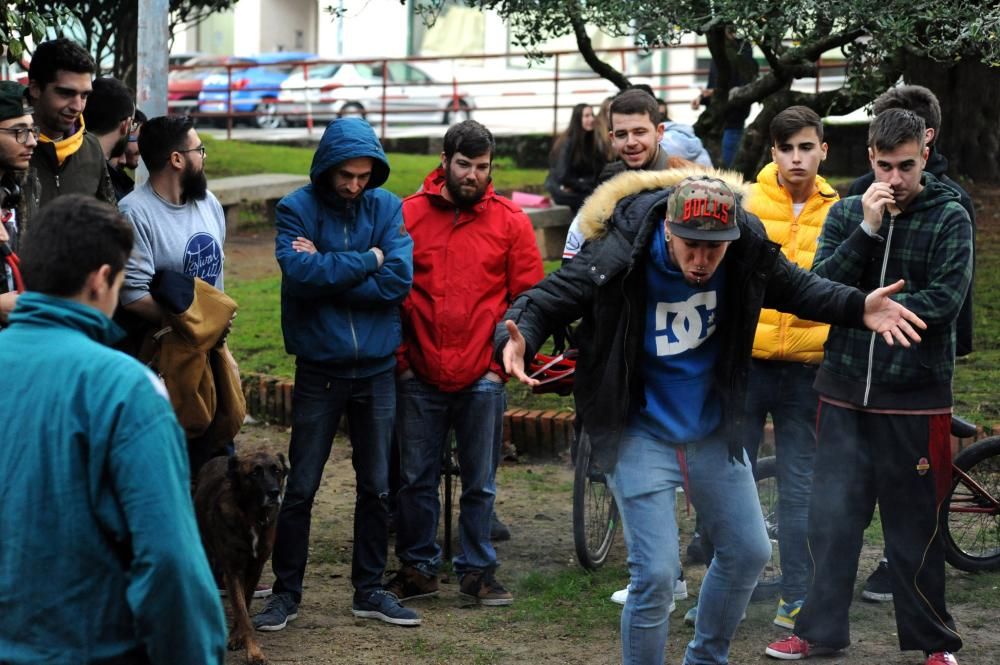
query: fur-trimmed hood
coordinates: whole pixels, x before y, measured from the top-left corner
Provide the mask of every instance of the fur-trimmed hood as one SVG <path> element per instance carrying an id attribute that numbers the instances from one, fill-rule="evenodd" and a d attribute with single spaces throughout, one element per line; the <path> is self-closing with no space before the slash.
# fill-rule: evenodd
<path id="1" fill-rule="evenodd" d="M 598 239 L 606 233 L 608 222 L 612 218 L 616 205 L 625 197 L 647 191 L 672 187 L 685 178 L 692 176 L 708 176 L 718 178 L 726 182 L 734 191 L 740 199 L 741 205 L 745 205 L 749 186 L 739 173 L 730 170 L 708 169 L 698 166 L 688 168 L 653 171 L 636 170 L 624 172 L 600 185 L 585 202 L 579 212 L 581 230 L 586 240 Z"/>

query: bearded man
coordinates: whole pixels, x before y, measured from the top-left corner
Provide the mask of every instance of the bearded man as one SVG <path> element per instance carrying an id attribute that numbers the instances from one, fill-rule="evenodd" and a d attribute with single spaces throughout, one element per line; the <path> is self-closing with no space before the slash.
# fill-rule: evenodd
<path id="1" fill-rule="evenodd" d="M 397 354 L 397 437 L 400 447 L 401 486 L 398 495 L 396 551 L 403 567 L 388 587 L 402 600 L 437 594 L 441 554 L 436 538 L 440 505 L 437 490 L 443 447 L 452 428 L 455 433 L 462 484 L 459 526 L 461 547 L 453 562 L 463 594 L 482 606 L 509 605 L 514 598 L 494 577 L 498 559 L 490 540 L 490 527 L 496 490 L 495 477 L 501 449 L 506 375 L 491 354 L 492 331 L 513 299 L 544 276 L 531 222 L 519 207 L 494 192 L 491 179 L 495 142 L 488 128 L 471 120 L 454 125 L 445 135 L 440 165 L 426 178 L 421 191 L 403 200 L 403 219 L 413 239 L 413 285 L 402 310 L 403 342 Z"/>

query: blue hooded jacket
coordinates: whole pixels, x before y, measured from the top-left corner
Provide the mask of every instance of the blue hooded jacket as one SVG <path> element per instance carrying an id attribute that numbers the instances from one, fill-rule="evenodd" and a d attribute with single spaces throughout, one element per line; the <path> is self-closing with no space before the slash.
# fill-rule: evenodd
<path id="1" fill-rule="evenodd" d="M 334 375 L 350 378 L 370 376 L 395 366 L 394 351 L 401 341 L 399 306 L 409 291 L 412 280 L 412 241 L 403 224 L 401 201 L 391 193 L 379 188 L 389 176 L 389 164 L 374 131 L 363 119 L 351 117 L 334 120 L 327 127 L 314 156 L 310 172 L 311 183 L 285 196 L 276 206 L 276 257 L 282 272 L 282 327 L 286 351 L 303 360 L 325 364 Z M 354 199 L 344 199 L 332 189 L 333 168 L 348 160 L 365 157 L 372 158 L 372 174 L 363 192 Z M 291 243 L 300 236 L 315 244 L 316 253 L 296 252 Z M 380 268 L 371 247 L 378 247 L 385 256 Z"/>

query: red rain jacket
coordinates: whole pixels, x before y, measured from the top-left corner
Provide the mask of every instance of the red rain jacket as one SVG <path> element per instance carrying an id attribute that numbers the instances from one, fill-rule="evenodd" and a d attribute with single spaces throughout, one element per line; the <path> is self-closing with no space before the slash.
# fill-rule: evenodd
<path id="1" fill-rule="evenodd" d="M 496 194 L 491 183 L 480 201 L 470 208 L 458 208 L 441 195 L 446 173 L 439 167 L 425 178 L 422 191 L 403 199 L 404 223 L 413 240 L 413 285 L 402 309 L 403 341 L 397 352 L 397 374 L 411 369 L 419 379 L 447 392 L 461 391 L 491 370 L 506 378 L 500 366 L 492 360 L 494 329 L 515 297 L 541 280 L 544 272 L 532 225 L 526 214 L 511 201 Z"/>

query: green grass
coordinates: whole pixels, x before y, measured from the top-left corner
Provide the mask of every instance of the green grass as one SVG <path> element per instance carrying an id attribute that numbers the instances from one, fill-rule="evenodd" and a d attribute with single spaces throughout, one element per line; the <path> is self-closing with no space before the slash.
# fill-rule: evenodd
<path id="1" fill-rule="evenodd" d="M 207 147 L 206 175 L 211 178 L 267 173 L 286 173 L 308 175 L 314 152 L 314 148 L 255 144 L 246 142 L 217 140 L 205 135 L 203 139 Z M 408 196 L 418 190 L 428 173 L 436 167 L 440 160 L 438 155 L 417 155 L 391 152 L 388 156 L 391 172 L 385 188 L 401 197 Z M 494 162 L 494 188 L 503 191 L 540 185 L 545 181 L 546 169 L 518 169 L 510 158 L 498 157 Z"/>

